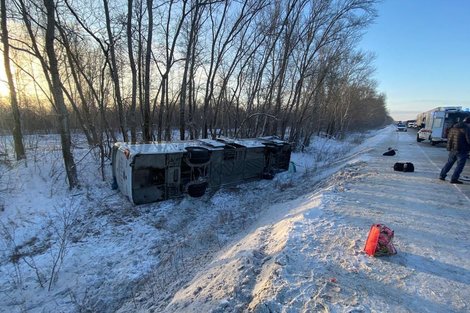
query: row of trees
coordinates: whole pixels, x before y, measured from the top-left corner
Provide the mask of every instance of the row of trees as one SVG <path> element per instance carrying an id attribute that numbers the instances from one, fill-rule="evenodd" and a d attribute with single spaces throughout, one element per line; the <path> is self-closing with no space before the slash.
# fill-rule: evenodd
<path id="1" fill-rule="evenodd" d="M 10 90 L 22 90 L 18 95 L 13 92 L 9 96 L 14 119 L 9 119 L 15 132 L 21 131 L 20 123 L 31 125 L 27 119 L 32 113 L 52 111 L 41 119 L 45 125 L 56 124 L 61 136 L 70 187 L 78 185 L 70 144 L 71 117 L 82 130 L 91 146 L 98 147 L 104 156 L 106 151 L 105 138 L 135 142 L 171 140 L 174 130 L 178 128 L 180 140 L 221 136 L 252 137 L 263 135 L 277 135 L 301 147 L 307 146 L 312 136 L 320 132 L 332 135 L 379 126 L 389 121 L 384 96 L 377 93 L 372 77 L 371 56 L 357 50 L 356 43 L 374 17 L 376 0 L 177 0 L 160 1 L 148 0 L 0 0 L 2 5 L 8 4 L 2 12 L 2 38 L 5 58 L 16 70 L 16 81 L 9 79 Z M 15 28 L 14 36 L 7 33 L 8 28 Z"/>

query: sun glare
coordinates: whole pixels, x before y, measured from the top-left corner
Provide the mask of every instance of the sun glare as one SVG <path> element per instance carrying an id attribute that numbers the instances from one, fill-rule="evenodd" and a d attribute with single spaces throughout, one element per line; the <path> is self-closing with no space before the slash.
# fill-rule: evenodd
<path id="1" fill-rule="evenodd" d="M 0 76 L 0 97 L 2 97 L 3 98 L 8 96 L 9 94 L 9 90 L 8 85 L 6 81 L 3 77 Z"/>
<path id="2" fill-rule="evenodd" d="M 0 55 L 0 97 L 5 97 L 9 95 L 9 90 L 8 86 L 7 79 L 4 68 L 4 62 L 3 55 Z"/>
<path id="3" fill-rule="evenodd" d="M 12 74 L 14 78 L 14 82 L 17 95 L 18 96 L 20 95 L 28 97 L 38 97 L 34 88 L 34 81 L 25 75 L 19 77 L 16 73 L 16 67 L 14 63 L 10 63 Z M 10 93 L 9 87 L 5 70 L 3 59 L 3 55 L 0 54 L 0 97 L 4 99 L 5 98 L 9 97 Z M 30 73 L 34 76 L 36 81 L 43 81 L 40 68 L 37 64 L 32 62 L 29 65 L 31 69 Z M 22 61 L 27 61 L 27 59 L 22 59 Z"/>

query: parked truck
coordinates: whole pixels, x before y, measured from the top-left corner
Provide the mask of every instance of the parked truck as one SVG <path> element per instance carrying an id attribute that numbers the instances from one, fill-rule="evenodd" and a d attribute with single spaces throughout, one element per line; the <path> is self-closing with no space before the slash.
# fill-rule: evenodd
<path id="1" fill-rule="evenodd" d="M 470 116 L 470 112 L 467 110 L 462 110 L 462 107 L 458 106 L 451 106 L 447 107 L 438 107 L 428 111 L 418 114 L 416 121 L 419 129 L 417 133 L 417 142 L 421 142 L 427 140 L 433 145 L 444 142 L 447 142 L 447 135 L 450 128 L 456 123 L 463 120 L 465 117 Z"/>

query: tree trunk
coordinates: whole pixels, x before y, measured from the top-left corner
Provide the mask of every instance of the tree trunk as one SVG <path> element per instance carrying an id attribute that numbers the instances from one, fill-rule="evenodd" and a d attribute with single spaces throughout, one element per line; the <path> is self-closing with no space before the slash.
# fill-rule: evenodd
<path id="1" fill-rule="evenodd" d="M 11 104 L 14 123 L 13 132 L 14 143 L 16 156 L 16 159 L 19 160 L 26 158 L 25 149 L 24 149 L 21 125 L 20 113 L 18 105 L 16 91 L 10 66 L 9 52 L 8 31 L 7 25 L 6 6 L 6 0 L 1 0 L 1 23 L 2 33 L 3 53 L 5 72 L 7 77 L 10 94 L 10 100 Z"/>
<path id="2" fill-rule="evenodd" d="M 57 25 L 59 31 L 61 35 L 63 45 L 66 50 L 67 61 L 69 62 L 69 66 L 76 89 L 79 95 L 80 100 L 82 104 L 83 116 L 78 107 L 75 103 L 70 94 L 64 87 L 63 91 L 71 103 L 74 109 L 80 124 L 87 138 L 88 143 L 91 147 L 98 145 L 99 140 L 91 113 L 89 109 L 82 85 L 77 72 L 81 65 L 76 64 L 77 57 L 74 57 L 70 44 L 69 39 L 61 25 Z"/>
<path id="3" fill-rule="evenodd" d="M 64 158 L 65 167 L 70 189 L 74 188 L 78 186 L 78 181 L 76 168 L 71 150 L 71 140 L 68 114 L 62 91 L 62 85 L 59 74 L 57 58 L 54 48 L 55 15 L 54 4 L 54 0 L 44 0 L 44 4 L 47 12 L 47 24 L 45 38 L 45 47 L 49 62 L 49 70 L 51 75 L 52 85 L 52 92 L 55 104 L 58 110 L 59 122 L 59 130 L 61 138 L 63 158 Z"/>
<path id="4" fill-rule="evenodd" d="M 150 113 L 150 65 L 152 49 L 153 22 L 153 0 L 147 0 L 148 20 L 149 26 L 148 24 L 147 42 L 145 60 L 144 85 L 144 95 L 143 126 L 143 136 L 145 142 L 150 142 L 152 139 L 151 114 Z"/>
<path id="5" fill-rule="evenodd" d="M 123 104 L 121 94 L 119 76 L 116 59 L 115 45 L 114 42 L 115 39 L 112 33 L 110 17 L 109 13 L 108 0 L 103 0 L 106 20 L 106 25 L 109 43 L 111 61 L 110 68 L 112 78 L 113 82 L 116 101 L 118 109 L 118 114 L 120 126 L 121 131 L 123 136 L 123 140 L 127 142 L 128 140 L 127 130 L 127 126 Z"/>
<path id="6" fill-rule="evenodd" d="M 132 83 L 131 98 L 131 104 L 129 112 L 130 121 L 131 143 L 137 143 L 136 128 L 136 113 L 137 81 L 137 72 L 133 49 L 132 34 L 133 0 L 128 0 L 128 5 L 127 28 L 127 43 L 128 47 L 129 63 L 131 70 Z"/>
<path id="7" fill-rule="evenodd" d="M 198 0 L 196 0 L 194 10 L 192 13 L 188 43 L 186 48 L 185 61 L 183 75 L 182 79 L 181 92 L 179 112 L 180 140 L 185 140 L 185 117 L 186 97 L 188 81 L 188 77 L 189 67 L 191 61 L 190 57 L 192 48 L 196 34 L 199 31 L 197 26 L 199 11 L 199 5 Z"/>

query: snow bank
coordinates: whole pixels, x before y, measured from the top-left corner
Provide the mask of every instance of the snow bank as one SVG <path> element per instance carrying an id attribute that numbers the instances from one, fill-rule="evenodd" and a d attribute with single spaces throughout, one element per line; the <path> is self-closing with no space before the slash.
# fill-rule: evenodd
<path id="1" fill-rule="evenodd" d="M 74 153 L 78 162 L 82 190 L 69 192 L 65 183 L 57 137 L 43 136 L 28 148 L 47 151 L 24 163 L 2 163 L 0 182 L 5 211 L 0 212 L 0 312 L 81 312 L 311 312 L 318 311 L 347 312 L 393 311 L 398 312 L 463 312 L 469 309 L 470 264 L 463 251 L 469 251 L 470 225 L 468 203 L 460 199 L 450 184 L 436 186 L 434 166 L 424 157 L 414 163 L 420 170 L 404 179 L 403 173 L 392 172 L 390 160 L 380 156 L 389 147 L 398 148 L 398 160 L 422 153 L 406 134 L 398 134 L 390 127 L 376 132 L 342 141 L 317 137 L 307 152 L 292 154 L 297 170 L 278 174 L 273 181 L 259 181 L 219 190 L 198 199 L 186 198 L 133 207 L 119 194 L 111 190 L 109 179 L 103 182 L 99 176 L 98 156 L 86 149 L 77 147 Z M 370 224 L 383 222 L 395 230 L 398 255 L 388 258 L 370 258 L 361 252 Z"/>
<path id="2" fill-rule="evenodd" d="M 463 312 L 468 311 L 470 288 L 470 264 L 463 251 L 469 251 L 469 212 L 465 209 L 470 203 L 462 204 L 462 200 L 456 201 L 460 196 L 450 184 L 443 186 L 436 181 L 436 169 L 430 169 L 429 160 L 420 157 L 420 148 L 407 137 L 398 137 L 392 127 L 367 140 L 345 157 L 346 165 L 322 182 L 309 194 L 295 200 L 270 206 L 251 230 L 224 250 L 186 286 L 175 295 L 164 311 L 171 312 L 256 312 Z M 385 223 L 395 229 L 399 254 L 392 257 L 369 258 L 362 251 L 370 224 Z M 395 172 L 391 168 L 396 159 L 383 158 L 382 153 L 390 146 L 398 149 L 400 158 L 414 160 L 419 172 L 404 178 L 403 173 Z M 444 186 L 446 194 L 438 202 L 433 195 L 441 194 Z M 441 212 L 445 202 L 446 213 Z"/>

